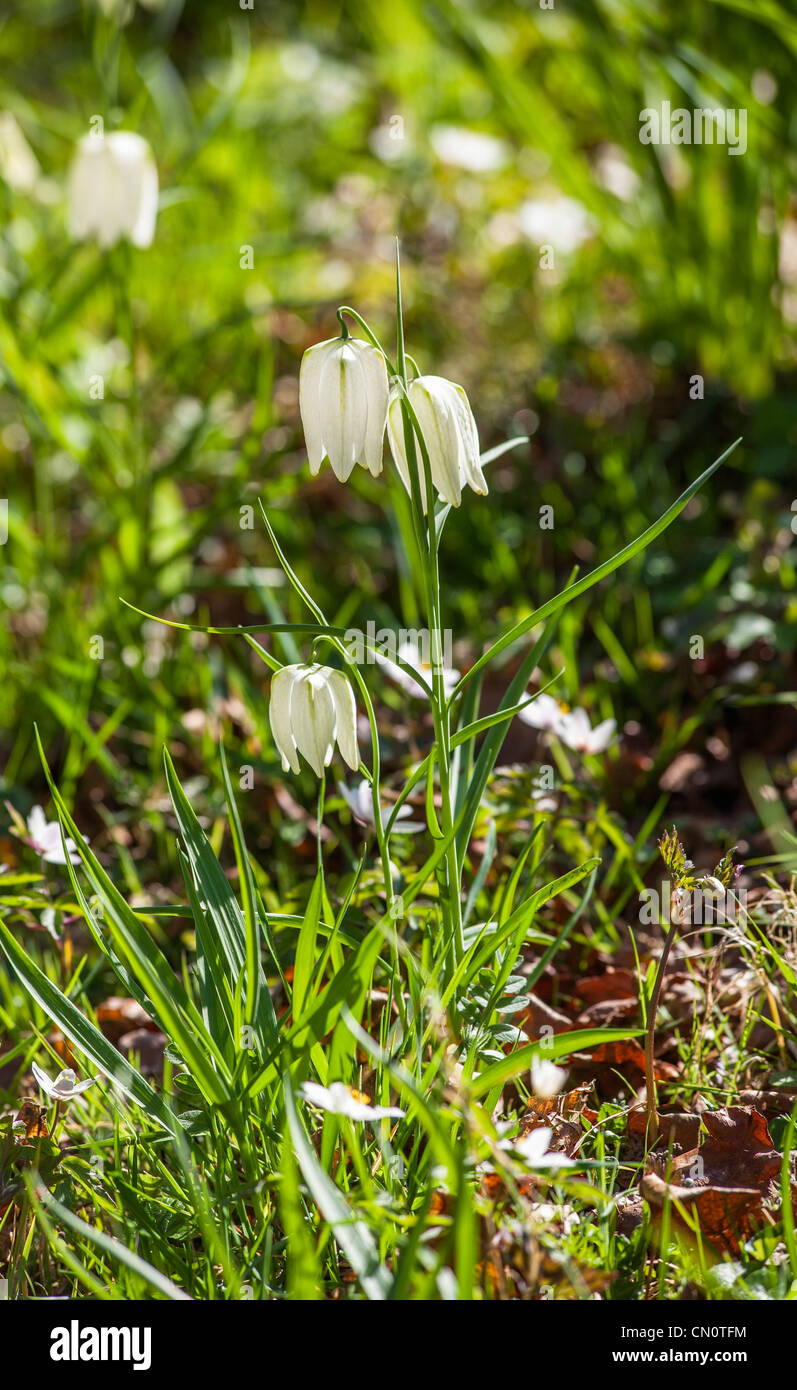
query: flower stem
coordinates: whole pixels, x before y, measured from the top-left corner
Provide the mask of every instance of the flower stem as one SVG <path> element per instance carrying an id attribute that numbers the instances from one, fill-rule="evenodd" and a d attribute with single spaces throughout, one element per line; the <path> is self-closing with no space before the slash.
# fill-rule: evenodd
<path id="1" fill-rule="evenodd" d="M 441 826 L 443 835 L 449 842 L 444 858 L 447 917 L 450 934 L 448 953 L 453 974 L 464 952 L 459 858 L 454 832 L 450 774 L 451 760 L 449 706 L 445 686 L 440 647 L 442 631 L 442 609 L 433 488 L 428 450 L 407 393 L 407 356 L 405 351 L 399 249 L 396 245 L 397 374 L 403 386 L 402 405 L 405 426 L 404 430 L 419 559 L 425 591 L 425 603 L 430 632 L 432 675 L 432 708 L 441 799 Z M 421 491 L 421 468 L 424 480 L 426 508 L 424 513 Z M 419 463 L 416 440 L 422 456 Z"/>
<path id="2" fill-rule="evenodd" d="M 647 1124 L 648 1145 L 654 1144 L 658 1136 L 659 1128 L 654 1070 L 654 1049 L 656 1016 L 668 958 L 676 935 L 678 924 L 677 920 L 672 919 L 659 963 L 653 990 L 648 1006 L 645 1046 L 645 1069 L 648 1117 Z"/>

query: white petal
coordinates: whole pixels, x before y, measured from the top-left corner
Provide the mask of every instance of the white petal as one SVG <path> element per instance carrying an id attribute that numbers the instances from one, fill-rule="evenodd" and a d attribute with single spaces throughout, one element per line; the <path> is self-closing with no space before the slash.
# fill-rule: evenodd
<path id="1" fill-rule="evenodd" d="M 357 715 L 355 697 L 350 683 L 342 673 L 331 669 L 328 680 L 335 706 L 336 720 L 336 737 L 340 751 L 345 761 L 354 772 L 358 770 L 360 762 L 357 738 Z"/>
<path id="2" fill-rule="evenodd" d="M 100 155 L 102 142 L 90 135 L 79 142 L 69 175 L 68 190 L 68 219 L 70 234 L 78 240 L 84 240 L 93 234 L 96 226 L 97 207 L 95 189 L 97 178 L 97 161 Z"/>
<path id="3" fill-rule="evenodd" d="M 383 464 L 383 443 L 388 409 L 389 387 L 386 364 L 383 355 L 369 343 L 361 343 L 360 358 L 364 377 L 367 407 L 367 414 L 363 453 L 357 461 L 367 466 L 373 477 L 381 473 Z"/>
<path id="4" fill-rule="evenodd" d="M 367 422 L 367 407 L 365 377 L 358 349 L 347 340 L 342 342 L 325 358 L 320 377 L 320 412 L 326 450 L 333 470 L 340 481 L 347 481 L 359 457 L 363 457 Z"/>
<path id="5" fill-rule="evenodd" d="M 610 718 L 597 725 L 592 731 L 590 738 L 590 751 L 594 753 L 602 752 L 607 748 L 615 733 L 616 727 L 616 719 Z"/>
<path id="6" fill-rule="evenodd" d="M 86 1091 L 89 1087 L 93 1085 L 100 1079 L 99 1076 L 95 1076 L 77 1082 L 73 1089 L 73 1094 L 76 1095 L 80 1094 Z"/>
<path id="7" fill-rule="evenodd" d="M 142 165 L 139 192 L 139 200 L 136 218 L 130 233 L 130 239 L 133 245 L 142 249 L 150 246 L 154 238 L 158 207 L 159 192 L 158 173 L 154 160 L 149 154 Z"/>
<path id="8" fill-rule="evenodd" d="M 291 723 L 291 702 L 292 690 L 299 668 L 293 665 L 284 667 L 272 676 L 269 710 L 269 719 L 274 740 L 282 760 L 283 771 L 291 770 L 294 774 L 298 774 L 300 770 Z"/>
<path id="9" fill-rule="evenodd" d="M 449 384 L 440 378 L 429 376 L 418 378 L 409 385 L 409 396 L 428 452 L 433 482 L 443 500 L 454 506 L 459 506 L 461 499 L 461 488 L 459 462 L 460 445 L 456 421 L 445 391 L 440 391 L 438 383 Z"/>
<path id="10" fill-rule="evenodd" d="M 518 717 L 525 723 L 531 727 L 540 730 L 555 729 L 562 718 L 562 712 L 556 700 L 545 692 L 540 692 L 527 707 L 520 711 Z"/>
<path id="11" fill-rule="evenodd" d="M 370 785 L 364 778 L 353 790 L 341 782 L 337 783 L 338 789 L 354 819 L 365 825 L 374 824 L 373 802 Z"/>
<path id="12" fill-rule="evenodd" d="M 534 1057 L 531 1063 L 531 1085 L 534 1096 L 540 1099 L 545 1099 L 561 1094 L 567 1078 L 567 1072 L 546 1059 Z"/>
<path id="13" fill-rule="evenodd" d="M 327 1110 L 332 1108 L 334 1100 L 330 1089 L 314 1082 L 306 1081 L 301 1088 L 302 1097 L 312 1104 Z"/>
<path id="14" fill-rule="evenodd" d="M 135 132 L 119 131 L 104 137 L 89 134 L 79 142 L 69 181 L 69 223 L 72 234 L 81 240 L 93 235 L 102 247 L 112 247 L 121 237 L 128 237 L 136 246 L 147 247 L 153 239 L 158 199 L 158 176 L 152 153 L 146 141 Z"/>
<path id="15" fill-rule="evenodd" d="M 144 182 L 144 171 L 152 160 L 147 142 L 133 132 L 117 131 L 106 137 L 107 160 L 106 175 L 110 197 L 106 211 L 109 229 L 114 241 L 123 236 L 132 241 L 141 210 Z M 152 232 L 154 232 L 154 219 L 151 203 L 151 177 L 150 173 L 149 192 L 150 202 L 145 210 L 142 230 L 146 235 L 148 219 L 152 216 Z M 156 176 L 156 200 L 157 196 L 157 180 Z"/>
<path id="16" fill-rule="evenodd" d="M 319 778 L 331 760 L 334 744 L 336 720 L 335 704 L 324 667 L 314 667 L 299 675 L 293 684 L 291 704 L 291 728 L 298 751 L 304 756 Z"/>
<path id="17" fill-rule="evenodd" d="M 412 495 L 410 472 L 405 445 L 404 428 L 404 417 L 401 407 L 401 392 L 395 391 L 391 396 L 388 412 L 387 432 L 390 449 L 400 477 L 408 495 Z M 419 474 L 420 493 L 423 510 L 426 514 L 425 476 L 422 467 Z"/>
<path id="18" fill-rule="evenodd" d="M 464 389 L 453 383 L 449 383 L 451 389 L 448 396 L 455 419 L 460 440 L 460 464 L 464 479 L 473 491 L 481 495 L 487 495 L 488 489 L 481 466 L 478 433 L 474 417 Z"/>
<path id="19" fill-rule="evenodd" d="M 585 710 L 577 708 L 562 715 L 554 731 L 568 747 L 576 751 L 584 751 L 587 745 L 591 731 L 589 720 Z"/>
<path id="20" fill-rule="evenodd" d="M 30 838 L 36 842 L 37 846 L 45 843 L 45 839 L 47 828 L 46 818 L 43 810 L 41 806 L 36 805 L 32 809 L 28 818 L 27 827 Z"/>
<path id="21" fill-rule="evenodd" d="M 340 342 L 338 338 L 316 344 L 305 351 L 302 358 L 299 381 L 299 405 L 311 474 L 316 475 L 320 468 L 326 452 L 324 444 L 320 408 L 320 379 L 323 366 L 330 351 Z"/>
<path id="22" fill-rule="evenodd" d="M 36 1080 L 41 1089 L 48 1095 L 52 1095 L 53 1087 L 53 1082 L 49 1075 L 33 1060 L 32 1065 L 33 1074 Z"/>

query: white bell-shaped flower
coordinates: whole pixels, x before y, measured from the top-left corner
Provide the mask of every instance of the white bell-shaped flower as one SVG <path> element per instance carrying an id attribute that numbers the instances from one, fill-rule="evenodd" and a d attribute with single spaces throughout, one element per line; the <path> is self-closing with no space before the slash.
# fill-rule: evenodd
<path id="1" fill-rule="evenodd" d="M 367 467 L 374 477 L 382 470 L 383 440 L 388 406 L 389 388 L 386 364 L 382 353 L 364 340 L 341 337 L 316 344 L 304 353 L 300 370 L 299 403 L 311 473 L 317 474 L 325 457 L 329 460 L 338 480 L 346 482 L 356 464 Z"/>
<path id="2" fill-rule="evenodd" d="M 90 133 L 80 140 L 70 174 L 69 187 L 69 224 L 72 235 L 79 240 L 95 238 L 101 247 L 108 248 L 125 238 L 139 248 L 148 247 L 153 241 L 158 203 L 158 173 L 150 147 L 140 135 L 125 130 L 105 135 Z"/>
<path id="3" fill-rule="evenodd" d="M 343 674 L 325 665 L 286 665 L 274 675 L 271 685 L 269 716 L 273 736 L 282 760 L 283 770 L 299 774 L 300 766 L 297 754 L 301 753 L 319 778 L 330 763 L 336 741 L 345 762 L 356 772 L 360 763 L 357 739 L 355 699 L 351 686 Z"/>
<path id="4" fill-rule="evenodd" d="M 441 377 L 431 375 L 418 377 L 409 384 L 408 396 L 428 451 L 432 481 L 442 499 L 453 506 L 460 506 L 462 485 L 466 484 L 479 494 L 486 495 L 488 490 L 480 462 L 478 432 L 469 402 L 463 388 Z M 391 451 L 406 490 L 411 493 L 410 472 L 405 445 L 404 422 L 400 391 L 394 391 L 389 404 L 387 429 Z M 425 479 L 419 447 L 416 443 L 422 504 L 425 512 L 427 507 Z"/>

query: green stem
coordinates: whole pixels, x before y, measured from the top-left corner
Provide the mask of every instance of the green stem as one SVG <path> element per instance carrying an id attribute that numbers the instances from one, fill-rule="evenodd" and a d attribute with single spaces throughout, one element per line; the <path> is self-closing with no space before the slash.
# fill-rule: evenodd
<path id="1" fill-rule="evenodd" d="M 659 1132 L 659 1126 L 654 1069 L 654 1050 L 656 1017 L 668 958 L 676 936 L 678 921 L 672 920 L 659 963 L 653 991 L 648 1004 L 645 1044 L 645 1067 L 648 1117 L 647 1128 L 647 1137 L 649 1146 L 655 1143 Z"/>
<path id="2" fill-rule="evenodd" d="M 416 539 L 425 592 L 425 603 L 432 647 L 432 707 L 441 797 L 441 826 L 444 837 L 451 837 L 444 859 L 447 913 L 451 939 L 449 951 L 451 974 L 456 969 L 464 953 L 459 857 L 453 830 L 453 814 L 450 779 L 451 757 L 449 708 L 445 687 L 440 648 L 442 632 L 442 611 L 433 488 L 428 450 L 416 416 L 408 397 L 407 358 L 405 353 L 399 251 L 397 243 L 396 252 L 397 315 L 397 374 L 402 384 L 402 409 Z M 420 470 L 416 446 L 416 437 L 420 448 L 425 488 L 426 512 L 424 517 L 420 486 Z"/>

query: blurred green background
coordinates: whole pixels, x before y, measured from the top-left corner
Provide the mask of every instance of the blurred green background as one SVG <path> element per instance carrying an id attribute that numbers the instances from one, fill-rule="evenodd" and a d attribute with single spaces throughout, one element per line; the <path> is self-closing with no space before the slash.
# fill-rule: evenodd
<path id="1" fill-rule="evenodd" d="M 258 780 L 243 809 L 255 847 L 301 844 L 307 827 L 281 780 L 267 727 L 264 670 L 244 642 L 193 636 L 144 621 L 119 601 L 189 622 L 224 624 L 299 616 L 259 520 L 242 530 L 241 509 L 263 497 L 289 558 L 337 624 L 413 618 L 384 480 L 309 478 L 298 415 L 297 380 L 302 350 L 336 331 L 335 308 L 350 302 L 392 343 L 394 236 L 401 238 L 408 347 L 422 368 L 459 380 L 469 393 L 485 448 L 519 433 L 530 442 L 490 467 L 488 500 L 469 495 L 446 529 L 443 568 L 457 663 L 466 666 L 487 639 L 637 534 L 739 433 L 745 443 L 673 528 L 639 560 L 566 611 L 551 661 L 561 697 L 619 719 L 625 737 L 609 761 L 605 795 L 633 821 L 655 804 L 672 758 L 692 747 L 704 780 L 675 779 L 669 792 L 690 812 L 701 796 L 723 824 L 744 830 L 750 808 L 738 766 L 750 748 L 765 756 L 787 804 L 797 805 L 797 741 L 793 705 L 739 704 L 797 688 L 797 508 L 795 92 L 797 16 L 778 0 L 704 0 L 687 8 L 653 0 L 462 3 L 415 0 L 295 3 L 95 3 L 4 3 L 0 15 L 0 494 L 9 500 L 9 539 L 1 551 L 0 746 L 4 796 L 25 813 L 44 791 L 32 727 L 37 722 L 56 773 L 94 844 L 113 838 L 133 888 L 143 861 L 168 869 L 161 748 L 166 742 L 209 820 L 221 807 L 214 747 L 220 728 Z M 153 146 L 162 195 L 155 241 L 147 251 L 74 244 L 67 233 L 63 190 L 74 144 L 98 113 L 107 129 L 137 129 Z M 640 144 L 639 111 L 667 100 L 674 106 L 746 109 L 748 149 Z M 530 766 L 535 737 L 519 729 L 507 754 Z M 554 529 L 539 529 L 540 506 L 554 507 Z M 704 658 L 689 657 L 693 635 L 704 638 Z"/>

